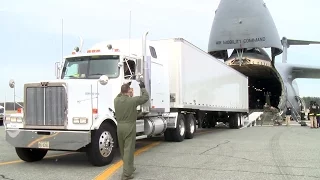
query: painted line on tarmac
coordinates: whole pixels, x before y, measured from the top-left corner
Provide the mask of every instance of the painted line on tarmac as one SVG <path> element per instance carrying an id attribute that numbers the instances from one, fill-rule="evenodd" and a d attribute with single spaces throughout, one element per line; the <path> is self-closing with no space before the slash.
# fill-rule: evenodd
<path id="1" fill-rule="evenodd" d="M 122 167 L 123 163 L 123 161 L 121 160 L 112 165 L 104 171 L 94 178 L 94 180 L 104 180 L 112 176 L 118 169 Z M 154 142 L 137 150 L 134 154 L 134 156 L 137 156 L 142 153 L 149 150 L 154 147 L 160 144 L 162 142 L 158 141 L 156 142 Z"/>
<path id="2" fill-rule="evenodd" d="M 120 160 L 118 161 L 109 167 L 93 179 L 96 180 L 105 180 L 109 178 L 119 169 L 123 166 L 123 162 L 124 161 Z M 149 150 L 154 147 L 160 144 L 163 141 L 158 141 L 153 143 L 152 143 L 137 150 L 134 154 L 136 156 L 137 156 L 142 153 Z M 213 131 L 209 130 L 203 130 L 195 133 L 195 134 L 199 135 L 201 134 L 205 134 Z"/>
<path id="3" fill-rule="evenodd" d="M 66 153 L 54 155 L 50 155 L 45 157 L 44 159 L 48 159 L 56 157 L 60 157 L 64 156 L 79 153 L 77 152 L 73 152 L 69 153 Z M 5 165 L 15 164 L 25 162 L 22 160 L 13 160 L 15 161 L 0 162 L 0 166 Z"/>
<path id="4" fill-rule="evenodd" d="M 104 179 L 109 177 L 117 170 L 122 167 L 123 163 L 122 161 L 118 161 L 118 162 L 114 164 L 110 167 L 108 168 L 100 174 L 95 178 L 97 180 Z M 136 156 L 160 144 L 161 142 L 159 141 L 157 142 L 155 142 L 148 145 L 139 149 L 135 152 L 135 156 Z M 52 155 L 47 156 L 43 159 L 48 159 L 57 157 L 61 157 L 73 154 L 76 154 L 80 152 L 69 152 L 71 153 L 67 153 Z M 13 160 L 15 161 L 0 162 L 0 166 L 7 165 L 15 164 L 25 162 L 22 160 Z M 197 134 L 203 134 L 208 133 L 213 131 L 210 130 L 204 130 L 194 133 Z M 148 143 L 150 142 L 137 142 L 137 144 L 143 144 Z"/>

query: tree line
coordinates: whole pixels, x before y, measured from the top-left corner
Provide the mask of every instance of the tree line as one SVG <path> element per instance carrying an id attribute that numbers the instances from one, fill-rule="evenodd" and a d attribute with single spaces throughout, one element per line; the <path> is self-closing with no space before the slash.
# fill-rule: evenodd
<path id="1" fill-rule="evenodd" d="M 311 101 L 315 101 L 316 103 L 320 105 L 320 97 L 302 97 L 302 98 L 305 102 L 306 107 L 309 108 L 310 104 Z"/>

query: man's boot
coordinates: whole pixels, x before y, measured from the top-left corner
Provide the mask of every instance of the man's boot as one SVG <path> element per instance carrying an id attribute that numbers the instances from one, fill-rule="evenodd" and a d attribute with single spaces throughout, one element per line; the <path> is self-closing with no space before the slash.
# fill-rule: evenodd
<path id="1" fill-rule="evenodd" d="M 122 175 L 122 176 L 121 180 L 127 180 L 135 178 L 132 176 L 134 175 L 126 176 Z"/>

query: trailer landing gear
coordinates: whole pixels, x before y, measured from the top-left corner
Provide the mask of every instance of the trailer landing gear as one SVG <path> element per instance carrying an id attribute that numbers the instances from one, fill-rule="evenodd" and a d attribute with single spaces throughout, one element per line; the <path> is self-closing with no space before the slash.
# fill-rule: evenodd
<path id="1" fill-rule="evenodd" d="M 202 128 L 213 128 L 215 127 L 217 123 L 215 118 L 213 114 L 211 113 L 207 113 L 203 119 Z"/>

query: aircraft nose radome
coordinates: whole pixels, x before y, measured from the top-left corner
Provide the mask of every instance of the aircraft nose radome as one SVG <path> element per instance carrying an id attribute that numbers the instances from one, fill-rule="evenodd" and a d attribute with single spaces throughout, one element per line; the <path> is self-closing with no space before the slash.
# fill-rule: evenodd
<path id="1" fill-rule="evenodd" d="M 282 54 L 282 47 L 279 35 L 272 17 L 265 3 L 261 0 L 221 0 L 216 12 L 213 22 L 211 30 L 208 48 L 209 53 L 218 58 L 224 58 L 220 56 L 225 55 L 225 50 L 229 49 L 250 48 L 258 47 L 259 48 L 275 48 L 275 55 Z"/>

